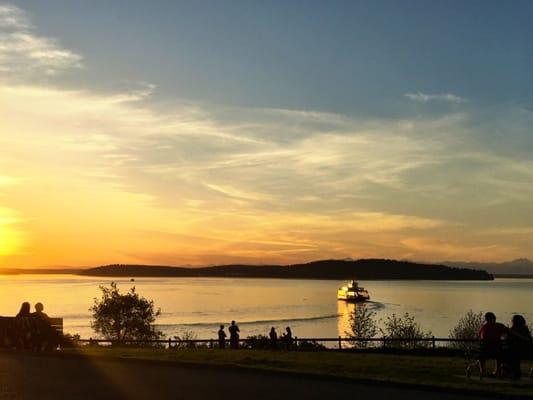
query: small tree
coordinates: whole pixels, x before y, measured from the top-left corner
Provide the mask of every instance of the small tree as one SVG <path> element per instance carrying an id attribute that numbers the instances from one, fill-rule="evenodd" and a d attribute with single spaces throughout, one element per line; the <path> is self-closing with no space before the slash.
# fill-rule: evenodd
<path id="1" fill-rule="evenodd" d="M 138 295 L 133 286 L 126 294 L 121 294 L 115 282 L 111 282 L 110 287 L 99 286 L 103 296 L 99 299 L 95 297 L 93 306 L 88 310 L 92 312 L 93 320 L 90 325 L 95 331 L 107 339 L 118 341 L 159 339 L 163 336 L 161 332 L 156 329 L 154 324 L 156 319 L 160 314 L 160 309 L 155 310 L 153 301 L 147 299 Z"/>
<path id="2" fill-rule="evenodd" d="M 383 321 L 384 329 L 381 329 L 383 336 L 389 339 L 396 339 L 392 344 L 393 346 L 402 347 L 409 347 L 422 346 L 425 342 L 419 342 L 413 339 L 421 339 L 430 338 L 432 334 L 431 331 L 424 332 L 419 323 L 415 321 L 415 317 L 406 312 L 403 316 L 396 316 L 396 313 L 389 316 Z"/>
<path id="3" fill-rule="evenodd" d="M 372 338 L 376 336 L 378 332 L 378 328 L 375 319 L 376 313 L 370 310 L 365 305 L 357 305 L 353 312 L 350 313 L 349 318 L 349 330 L 345 331 L 345 333 L 351 340 L 354 346 L 364 348 L 368 346 L 368 342 L 359 340 L 357 339 L 366 338 Z"/>
<path id="4" fill-rule="evenodd" d="M 469 310 L 466 314 L 461 317 L 454 328 L 450 331 L 449 338 L 461 340 L 465 339 L 474 340 L 478 339 L 479 331 L 484 322 L 484 316 L 482 312 L 477 313 L 471 310 Z M 477 343 L 459 342 L 452 342 L 450 347 L 466 350 L 472 350 L 479 347 Z"/>

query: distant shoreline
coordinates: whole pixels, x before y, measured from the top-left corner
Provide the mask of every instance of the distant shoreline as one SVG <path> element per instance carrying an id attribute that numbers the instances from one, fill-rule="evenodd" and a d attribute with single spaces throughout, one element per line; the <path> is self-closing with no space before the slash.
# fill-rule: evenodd
<path id="1" fill-rule="evenodd" d="M 84 276 L 118 277 L 136 278 L 145 277 L 158 278 L 156 277 L 177 278 L 186 278 L 199 277 L 197 276 L 178 276 L 158 275 L 130 276 L 90 275 L 82 273 L 83 270 L 64 271 L 46 270 L 42 271 L 38 270 L 28 270 L 21 269 L 16 271 L 0 271 L 0 275 L 10 276 L 21 275 L 61 275 Z M 319 280 L 343 280 L 341 279 L 313 278 L 271 277 L 273 278 L 263 277 L 231 276 L 203 276 L 206 278 L 212 278 L 261 279 L 285 279 L 289 280 L 296 279 Z M 533 279 L 533 274 L 492 274 L 494 279 Z M 432 280 L 430 279 L 415 279 L 393 278 L 367 278 L 361 280 L 370 281 L 381 281 L 422 280 Z M 442 280 L 446 280 L 453 281 L 458 279 L 439 279 Z M 478 279 L 471 279 L 477 281 Z"/>
<path id="2" fill-rule="evenodd" d="M 483 270 L 453 267 L 435 264 L 426 264 L 384 259 L 361 259 L 359 260 L 321 260 L 303 264 L 285 265 L 224 265 L 207 267 L 191 268 L 155 265 L 130 265 L 116 264 L 84 269 L 27 269 L 3 269 L 0 273 L 13 275 L 28 274 L 68 274 L 82 276 L 117 277 L 131 278 L 146 277 L 202 277 L 225 278 L 301 279 L 324 280 L 345 280 L 349 279 L 374 280 L 494 280 L 494 276 Z"/>
<path id="3" fill-rule="evenodd" d="M 494 280 L 493 276 L 485 271 L 465 268 L 457 268 L 433 264 L 425 264 L 402 261 L 382 259 L 362 259 L 360 260 L 322 260 L 303 264 L 285 265 L 225 265 L 197 268 L 189 268 L 166 266 L 127 265 L 116 264 L 87 269 L 79 272 L 80 275 L 91 276 L 126 277 L 132 278 L 141 277 L 206 277 L 229 278 L 266 278 L 289 279 L 342 280 L 348 279 L 373 280 Z"/>

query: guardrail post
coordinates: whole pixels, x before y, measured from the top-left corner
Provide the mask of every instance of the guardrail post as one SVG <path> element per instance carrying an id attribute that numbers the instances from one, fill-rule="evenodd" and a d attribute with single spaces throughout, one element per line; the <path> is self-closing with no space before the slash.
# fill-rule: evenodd
<path id="1" fill-rule="evenodd" d="M 171 350 L 172 342 L 172 340 L 169 336 L 168 341 L 168 350 Z"/>
<path id="2" fill-rule="evenodd" d="M 383 348 L 387 347 L 386 346 L 386 338 L 384 335 L 383 340 Z"/>
<path id="3" fill-rule="evenodd" d="M 339 336 L 338 339 L 338 345 L 340 351 L 342 349 L 342 345 L 341 336 Z"/>
<path id="4" fill-rule="evenodd" d="M 298 348 L 298 339 L 295 335 L 294 342 L 295 346 L 295 350 L 299 349 Z"/>
<path id="5" fill-rule="evenodd" d="M 210 339 L 210 348 L 213 349 L 214 347 L 213 339 Z"/>
<path id="6" fill-rule="evenodd" d="M 432 347 L 434 351 L 436 348 L 436 343 L 435 336 L 432 336 Z"/>

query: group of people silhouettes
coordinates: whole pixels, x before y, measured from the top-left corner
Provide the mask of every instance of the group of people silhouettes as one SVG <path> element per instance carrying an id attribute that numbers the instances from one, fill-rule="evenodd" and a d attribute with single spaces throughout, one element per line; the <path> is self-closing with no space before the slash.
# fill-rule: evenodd
<path id="1" fill-rule="evenodd" d="M 229 340 L 231 350 L 239 348 L 239 338 L 240 330 L 238 326 L 235 321 L 232 321 L 228 329 L 230 335 Z M 286 332 L 282 335 L 281 340 L 284 343 L 287 350 L 291 350 L 294 342 L 291 329 L 290 327 L 286 327 Z M 279 341 L 277 333 L 275 327 L 272 327 L 269 333 L 269 344 L 271 349 L 278 349 L 278 345 Z M 224 325 L 220 325 L 220 328 L 218 332 L 218 343 L 220 349 L 226 349 L 226 340 L 227 336 L 224 329 Z"/>
<path id="2" fill-rule="evenodd" d="M 232 321 L 230 327 L 228 328 L 230 335 L 230 348 L 237 349 L 239 345 L 240 330 L 238 326 L 235 321 Z M 218 336 L 219 348 L 221 349 L 225 349 L 226 339 L 227 336 L 224 330 L 224 325 L 220 325 L 220 328 L 218 332 Z"/>
<path id="3" fill-rule="evenodd" d="M 24 302 L 15 318 L 13 337 L 15 338 L 15 346 L 19 349 L 29 349 L 37 351 L 45 350 L 53 347 L 56 343 L 56 339 L 55 331 L 52 327 L 48 316 L 44 311 L 44 305 L 39 302 L 34 305 L 35 311 L 31 313 L 31 306 L 29 302 Z"/>
<path id="4" fill-rule="evenodd" d="M 500 377 L 507 373 L 513 379 L 521 379 L 521 361 L 523 357 L 531 353 L 533 349 L 533 342 L 531 334 L 523 315 L 513 315 L 510 328 L 496 321 L 495 313 L 489 312 L 485 313 L 485 322 L 481 327 L 479 331 L 479 337 L 481 341 L 480 362 L 481 373 L 485 375 L 485 364 L 488 359 L 492 359 L 496 360 L 495 376 Z"/>
<path id="5" fill-rule="evenodd" d="M 282 335 L 281 340 L 284 344 L 286 349 L 288 351 L 292 349 L 294 340 L 292 334 L 292 332 L 290 327 L 286 327 L 286 332 Z M 279 342 L 277 333 L 275 329 L 275 327 L 272 327 L 269 333 L 269 336 L 270 346 L 273 350 L 278 348 L 278 342 Z"/>

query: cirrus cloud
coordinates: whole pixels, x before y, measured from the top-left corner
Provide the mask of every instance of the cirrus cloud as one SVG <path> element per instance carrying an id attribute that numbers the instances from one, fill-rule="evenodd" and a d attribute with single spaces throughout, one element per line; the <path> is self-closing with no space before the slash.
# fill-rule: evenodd
<path id="1" fill-rule="evenodd" d="M 12 74 L 20 75 L 37 74 L 53 75 L 65 69 L 82 67 L 82 57 L 78 54 L 59 45 L 56 40 L 38 35 L 23 10 L 15 6 L 7 4 L 0 4 L 0 71 L 4 76 Z"/>
<path id="2" fill-rule="evenodd" d="M 450 93 L 434 94 L 428 94 L 421 92 L 415 93 L 406 93 L 404 96 L 413 101 L 418 102 L 426 103 L 434 101 L 438 101 L 458 104 L 467 102 L 468 100 L 459 96 Z"/>

